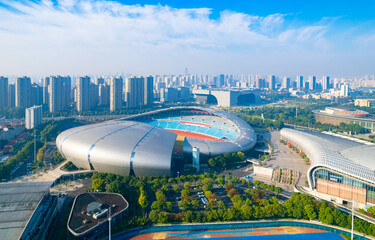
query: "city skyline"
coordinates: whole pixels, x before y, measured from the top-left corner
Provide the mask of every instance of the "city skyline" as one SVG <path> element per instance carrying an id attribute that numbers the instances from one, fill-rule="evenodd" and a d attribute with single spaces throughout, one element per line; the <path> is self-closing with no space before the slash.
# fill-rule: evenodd
<path id="1" fill-rule="evenodd" d="M 332 1 L 328 3 L 302 4 L 287 2 L 282 4 L 272 1 L 266 7 L 254 1 L 229 3 L 210 1 L 201 4 L 197 1 L 178 3 L 171 1 L 142 1 L 137 4 L 133 1 L 84 1 L 80 0 L 66 1 L 14 1 L 0 0 L 0 35 L 2 42 L 0 49 L 5 57 L 0 60 L 0 75 L 118 75 L 125 72 L 137 75 L 160 74 L 183 74 L 187 67 L 192 74 L 218 74 L 224 72 L 233 74 L 290 75 L 328 75 L 340 77 L 373 74 L 373 64 L 370 57 L 375 53 L 375 22 L 372 14 L 375 4 L 369 1 L 364 1 L 354 4 L 348 1 Z"/>

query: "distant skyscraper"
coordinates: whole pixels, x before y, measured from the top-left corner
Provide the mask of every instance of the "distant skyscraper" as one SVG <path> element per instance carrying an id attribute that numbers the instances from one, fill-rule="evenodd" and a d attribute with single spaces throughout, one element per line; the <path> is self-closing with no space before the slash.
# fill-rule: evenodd
<path id="1" fill-rule="evenodd" d="M 315 90 L 316 88 L 316 76 L 310 76 L 309 81 L 310 82 L 309 87 L 310 90 Z"/>
<path id="2" fill-rule="evenodd" d="M 64 77 L 63 76 L 63 80 L 62 85 L 64 94 L 62 98 L 63 109 L 65 109 L 69 106 L 72 101 L 72 89 L 71 78 L 68 76 Z"/>
<path id="3" fill-rule="evenodd" d="M 3 109 L 8 108 L 8 78 L 0 76 L 0 109 Z"/>
<path id="4" fill-rule="evenodd" d="M 48 87 L 47 96 L 49 96 L 49 100 L 47 101 L 49 104 L 49 108 L 50 112 L 58 112 L 62 111 L 68 107 L 71 100 L 71 78 L 69 77 L 55 76 L 51 76 L 49 77 L 48 78 Z M 43 82 L 47 84 L 46 77 Z"/>
<path id="5" fill-rule="evenodd" d="M 276 82 L 275 83 L 276 79 L 275 81 L 275 77 L 274 75 L 270 75 L 268 81 L 269 85 L 269 89 L 271 90 L 275 90 L 275 88 Z"/>
<path id="6" fill-rule="evenodd" d="M 136 108 L 142 106 L 144 102 L 144 79 L 141 77 L 130 77 L 126 79 L 125 84 L 125 94 L 126 108 Z"/>
<path id="7" fill-rule="evenodd" d="M 215 83 L 214 83 L 216 87 L 220 87 L 224 86 L 225 82 L 225 75 L 223 74 L 221 74 L 216 77 L 215 78 Z"/>
<path id="8" fill-rule="evenodd" d="M 43 80 L 43 104 L 48 105 L 49 105 L 49 99 L 50 101 L 49 93 L 50 77 L 45 77 Z"/>
<path id="9" fill-rule="evenodd" d="M 104 78 L 98 77 L 100 78 L 95 78 L 94 83 L 97 85 L 104 84 L 105 82 Z"/>
<path id="10" fill-rule="evenodd" d="M 30 78 L 25 76 L 26 77 L 22 77 L 16 78 L 15 85 L 15 106 L 17 107 L 26 108 L 31 106 L 31 80 Z"/>
<path id="11" fill-rule="evenodd" d="M 78 112 L 87 111 L 90 109 L 90 95 L 89 97 L 90 89 L 90 77 L 86 76 L 82 77 L 77 78 L 76 97 L 77 110 Z"/>
<path id="12" fill-rule="evenodd" d="M 347 84 L 343 84 L 342 86 L 341 84 L 340 95 L 342 97 L 348 97 L 349 93 L 349 86 Z"/>
<path id="13" fill-rule="evenodd" d="M 115 111 L 121 109 L 122 105 L 122 99 L 123 79 L 120 77 L 112 77 L 110 80 L 110 111 Z"/>
<path id="14" fill-rule="evenodd" d="M 34 107 L 26 108 L 25 113 L 25 125 L 26 129 L 31 129 L 38 126 L 38 125 L 42 124 L 42 106 L 32 106 Z"/>
<path id="15" fill-rule="evenodd" d="M 144 105 L 147 106 L 151 106 L 153 103 L 153 84 L 154 80 L 152 76 L 146 76 L 148 77 L 144 77 Z"/>
<path id="16" fill-rule="evenodd" d="M 323 90 L 331 89 L 330 88 L 330 77 L 328 76 L 323 76 L 322 85 Z"/>
<path id="17" fill-rule="evenodd" d="M 256 88 L 259 89 L 263 88 L 263 79 L 261 78 L 257 78 L 256 81 Z"/>
<path id="18" fill-rule="evenodd" d="M 110 86 L 105 84 L 100 84 L 99 87 L 99 101 L 98 105 L 102 107 L 105 107 L 110 105 Z"/>
<path id="19" fill-rule="evenodd" d="M 97 107 L 99 102 L 99 85 L 93 84 L 95 83 L 90 83 L 90 89 L 89 93 L 90 103 L 90 109 L 93 109 Z"/>
<path id="20" fill-rule="evenodd" d="M 43 87 L 42 87 L 35 83 L 34 82 L 31 86 L 31 105 L 38 105 L 38 106 L 43 104 Z"/>
<path id="21" fill-rule="evenodd" d="M 297 76 L 296 81 L 297 85 L 297 89 L 303 89 L 303 85 L 304 87 L 303 82 L 303 76 Z"/>
<path id="22" fill-rule="evenodd" d="M 15 107 L 15 84 L 9 84 L 8 87 L 8 107 L 11 108 Z"/>
<path id="23" fill-rule="evenodd" d="M 283 86 L 285 89 L 289 89 L 290 87 L 290 78 L 286 77 L 284 78 L 283 79 Z"/>

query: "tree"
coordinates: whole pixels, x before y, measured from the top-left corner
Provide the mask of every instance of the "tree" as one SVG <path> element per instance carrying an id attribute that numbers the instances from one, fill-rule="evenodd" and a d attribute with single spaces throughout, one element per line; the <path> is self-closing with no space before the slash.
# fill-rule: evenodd
<path id="1" fill-rule="evenodd" d="M 104 192 L 105 190 L 105 184 L 103 179 L 98 178 L 93 180 L 92 189 L 96 191 Z"/>
<path id="2" fill-rule="evenodd" d="M 192 207 L 196 209 L 199 208 L 200 205 L 199 200 L 192 200 Z"/>
<path id="3" fill-rule="evenodd" d="M 149 215 L 150 220 L 153 222 L 157 222 L 159 217 L 158 214 L 159 216 L 159 212 L 155 210 L 152 210 Z"/>
<path id="4" fill-rule="evenodd" d="M 169 212 L 173 211 L 172 210 L 172 206 L 173 206 L 171 202 L 166 202 L 166 210 Z"/>
<path id="5" fill-rule="evenodd" d="M 157 193 L 156 191 L 156 197 L 157 201 L 164 203 L 168 200 L 167 199 L 165 195 L 162 191 L 158 191 Z"/>
<path id="6" fill-rule="evenodd" d="M 228 197 L 232 198 L 234 195 L 238 194 L 236 190 L 236 189 L 233 188 L 231 189 L 227 192 Z"/>
<path id="7" fill-rule="evenodd" d="M 212 158 L 210 158 L 208 162 L 208 164 L 211 168 L 215 168 L 217 166 L 216 161 Z"/>
<path id="8" fill-rule="evenodd" d="M 236 184 L 239 180 L 240 179 L 236 176 L 235 177 L 234 175 L 233 180 Z"/>
<path id="9" fill-rule="evenodd" d="M 154 201 L 151 206 L 152 211 L 153 210 L 156 210 L 161 211 L 163 206 L 163 203 L 159 201 Z"/>
<path id="10" fill-rule="evenodd" d="M 258 187 L 260 187 L 258 186 L 262 183 L 258 180 L 255 180 L 254 182 L 257 188 Z"/>
<path id="11" fill-rule="evenodd" d="M 138 202 L 141 207 L 143 211 L 143 215 L 145 215 L 145 212 L 144 212 L 148 205 L 149 204 L 147 198 L 147 194 L 144 190 L 142 186 L 140 189 L 140 195 L 138 199 Z"/>
<path id="12" fill-rule="evenodd" d="M 222 186 L 223 185 L 225 184 L 225 180 L 224 177 L 219 177 L 216 181 L 217 184 Z"/>
<path id="13" fill-rule="evenodd" d="M 181 210 L 186 210 L 190 208 L 190 205 L 188 200 L 182 200 L 181 202 L 180 200 L 179 207 L 183 209 Z"/>
<path id="14" fill-rule="evenodd" d="M 252 208 L 250 206 L 246 205 L 242 205 L 241 210 L 242 219 L 244 220 L 248 220 L 251 219 L 252 215 Z"/>
<path id="15" fill-rule="evenodd" d="M 184 185 L 184 189 L 189 190 L 190 190 L 191 186 L 190 187 L 190 183 L 186 182 Z"/>
<path id="16" fill-rule="evenodd" d="M 185 222 L 193 222 L 194 218 L 194 213 L 192 211 L 188 210 L 185 215 L 185 220 L 184 218 Z"/>
<path id="17" fill-rule="evenodd" d="M 159 212 L 158 217 L 158 221 L 156 222 L 161 223 L 166 223 L 168 219 L 167 213 L 163 212 Z"/>
<path id="18" fill-rule="evenodd" d="M 202 182 L 203 186 L 202 189 L 204 192 L 209 191 L 211 190 L 213 186 L 212 181 L 212 179 L 210 178 L 205 178 L 205 180 L 204 178 Z"/>
<path id="19" fill-rule="evenodd" d="M 311 220 L 316 218 L 317 216 L 313 205 L 311 204 L 307 204 L 309 205 L 305 205 L 304 209 L 308 218 Z"/>
<path id="20" fill-rule="evenodd" d="M 168 192 L 168 190 L 169 190 L 167 185 L 164 184 L 161 188 L 162 191 L 164 192 Z"/>
<path id="21" fill-rule="evenodd" d="M 245 158 L 245 154 L 242 152 L 238 152 L 237 155 L 238 157 L 242 162 Z"/>
<path id="22" fill-rule="evenodd" d="M 184 200 L 190 200 L 190 191 L 185 189 L 184 188 L 181 192 L 181 198 Z"/>
<path id="23" fill-rule="evenodd" d="M 177 193 L 179 193 L 181 190 L 179 186 L 178 185 L 174 185 L 173 188 L 173 190 Z"/>
<path id="24" fill-rule="evenodd" d="M 217 204 L 218 208 L 221 209 L 226 209 L 226 206 L 224 202 L 222 201 L 218 201 Z"/>
<path id="25" fill-rule="evenodd" d="M 283 188 L 277 187 L 275 189 L 275 194 L 276 192 L 278 197 L 279 195 L 280 194 L 281 194 L 283 190 L 281 189 Z"/>

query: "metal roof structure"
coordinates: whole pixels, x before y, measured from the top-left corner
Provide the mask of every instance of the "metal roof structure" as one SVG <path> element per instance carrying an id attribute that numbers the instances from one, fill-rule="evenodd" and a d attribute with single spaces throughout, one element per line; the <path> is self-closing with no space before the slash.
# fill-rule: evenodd
<path id="1" fill-rule="evenodd" d="M 173 150 L 175 143 L 177 134 L 168 130 L 148 124 L 143 119 L 151 117 L 160 113 L 166 114 L 189 110 L 193 111 L 200 111 L 199 114 L 207 114 L 207 120 L 213 115 L 231 123 L 237 128 L 240 134 L 233 139 L 229 139 L 225 141 L 211 141 L 192 138 L 186 138 L 183 144 L 183 151 L 186 153 L 191 153 L 193 147 L 199 147 L 201 154 L 209 156 L 241 151 L 246 151 L 254 147 L 256 142 L 256 135 L 252 128 L 244 121 L 237 117 L 228 113 L 214 109 L 199 107 L 175 107 L 136 115 L 126 118 L 78 127 L 67 130 L 63 132 L 57 137 L 56 142 L 57 147 L 61 154 L 67 159 L 72 162 L 78 167 L 95 170 L 101 172 L 107 172 L 124 175 L 129 175 L 132 171 L 137 176 L 160 176 L 164 175 L 168 176 L 172 175 L 172 165 Z"/>
<path id="2" fill-rule="evenodd" d="M 375 145 L 368 144 L 335 135 L 311 131 L 289 129 L 284 127 L 280 132 L 282 138 L 297 146 L 304 151 L 311 161 L 311 166 L 308 171 L 308 177 L 315 167 L 326 167 L 349 175 L 370 183 L 375 184 Z M 312 185 L 311 178 L 309 178 L 310 187 Z"/>
<path id="3" fill-rule="evenodd" d="M 30 182 L 26 183 L 8 183 L 0 184 L 0 239 L 20 239 L 20 238 L 43 197 L 49 189 L 52 183 L 52 182 Z"/>

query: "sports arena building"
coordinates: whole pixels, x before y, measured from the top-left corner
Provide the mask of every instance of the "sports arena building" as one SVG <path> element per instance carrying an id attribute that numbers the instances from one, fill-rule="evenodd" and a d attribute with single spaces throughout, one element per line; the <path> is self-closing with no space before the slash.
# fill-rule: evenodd
<path id="1" fill-rule="evenodd" d="M 226 112 L 202 107 L 174 107 L 136 115 L 122 119 L 82 126 L 64 131 L 56 139 L 57 148 L 64 157 L 79 167 L 95 170 L 101 172 L 107 172 L 124 175 L 149 176 L 175 176 L 183 172 L 184 159 L 192 159 L 192 149 L 199 149 L 200 159 L 204 160 L 216 155 L 241 151 L 245 152 L 253 148 L 256 142 L 256 135 L 252 128 L 243 120 Z"/>
<path id="2" fill-rule="evenodd" d="M 351 124 L 357 124 L 366 129 L 373 131 L 375 131 L 375 118 L 365 111 L 354 109 L 339 107 L 326 107 L 325 110 L 314 110 L 313 112 L 315 115 L 316 121 L 325 124 L 330 124 L 339 127 L 340 123 Z"/>
<path id="3" fill-rule="evenodd" d="M 280 133 L 282 139 L 298 148 L 307 155 L 310 160 L 311 164 L 307 175 L 310 188 L 328 200 L 335 201 L 341 203 L 354 200 L 362 206 L 367 205 L 375 205 L 375 144 L 360 140 L 353 140 L 353 138 L 333 134 L 283 128 Z"/>

